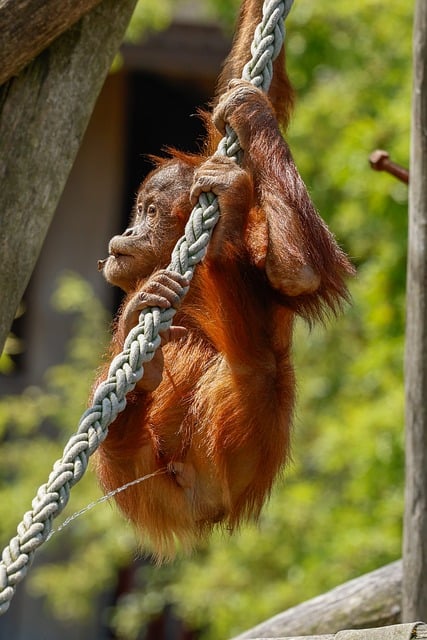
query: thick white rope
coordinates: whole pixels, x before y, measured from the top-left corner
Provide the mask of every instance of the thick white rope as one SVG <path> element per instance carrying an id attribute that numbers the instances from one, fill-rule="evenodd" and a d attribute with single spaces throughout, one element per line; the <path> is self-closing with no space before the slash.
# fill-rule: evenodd
<path id="1" fill-rule="evenodd" d="M 175 313 L 174 309 L 161 310 L 154 307 L 142 311 L 138 323 L 127 336 L 122 353 L 115 357 L 110 366 L 107 379 L 100 384 L 95 392 L 92 405 L 82 416 L 76 433 L 71 436 L 63 452 L 62 458 L 55 462 L 46 484 L 41 486 L 32 502 L 32 509 L 26 512 L 17 528 L 17 534 L 3 550 L 0 566 L 0 615 L 6 612 L 18 584 L 24 579 L 36 551 L 50 535 L 53 521 L 63 510 L 69 499 L 71 488 L 81 479 L 87 468 L 89 458 L 106 438 L 109 426 L 126 406 L 126 397 L 143 375 L 143 363 L 151 360 L 160 342 L 159 332 L 169 328 Z M 292 6 L 294 0 L 265 0 L 263 7 L 263 17 L 255 32 L 251 49 L 252 57 L 244 69 L 242 77 L 265 91 L 270 87 L 273 62 L 282 47 L 284 36 L 284 21 Z M 176 271 L 191 280 L 194 269 L 204 256 L 214 227 L 219 217 L 218 199 L 211 193 L 201 195 L 185 228 L 185 233 L 173 250 L 169 270 Z M 240 147 L 234 131 L 228 126 L 226 136 L 220 143 L 218 151 L 237 160 Z M 182 298 L 188 290 L 182 289 Z"/>

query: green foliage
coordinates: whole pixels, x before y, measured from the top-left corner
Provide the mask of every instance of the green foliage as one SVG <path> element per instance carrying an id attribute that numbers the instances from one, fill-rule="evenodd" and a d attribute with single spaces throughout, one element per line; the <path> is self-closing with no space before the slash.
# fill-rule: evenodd
<path id="1" fill-rule="evenodd" d="M 62 364 L 48 369 L 42 386 L 27 388 L 21 395 L 4 397 L 0 401 L 0 531 L 2 540 L 7 541 L 30 504 L 39 486 L 46 481 L 54 461 L 60 457 L 62 448 L 71 434 L 75 432 L 80 416 L 84 409 L 103 345 L 100 341 L 99 335 L 107 336 L 107 316 L 89 285 L 77 276 L 68 273 L 62 277 L 52 302 L 56 310 L 75 315 L 75 334 L 68 346 L 67 360 Z M 73 525 L 54 535 L 38 553 L 45 563 L 29 574 L 27 581 L 30 591 L 36 594 L 48 594 L 53 614 L 62 619 L 75 619 L 90 615 L 92 608 L 92 595 L 114 580 L 117 568 L 124 562 L 129 562 L 134 537 L 119 521 L 115 510 L 104 506 L 90 512 Z M 58 521 L 64 520 L 70 513 L 83 508 L 100 494 L 93 476 L 89 471 L 74 492 L 70 503 Z"/>
<path id="2" fill-rule="evenodd" d="M 18 355 L 22 350 L 22 345 L 20 340 L 11 332 L 10 332 L 6 339 L 3 351 L 0 355 L 0 374 L 10 374 L 14 368 L 13 356 Z M 19 318 L 24 312 L 24 306 L 22 301 L 17 311 L 15 318 Z"/>
<path id="3" fill-rule="evenodd" d="M 169 603 L 192 627 L 200 629 L 203 640 L 225 639 L 290 606 L 400 556 L 403 497 L 403 388 L 402 371 L 405 301 L 407 189 L 390 176 L 372 172 L 367 159 L 374 148 L 386 148 L 395 160 L 408 167 L 410 106 L 412 4 L 404 0 L 361 0 L 356 5 L 349 0 L 297 1 L 287 22 L 289 71 L 298 93 L 297 109 L 288 138 L 301 173 L 318 208 L 356 263 L 359 272 L 351 287 L 353 302 L 343 317 L 309 333 L 305 325 L 298 326 L 295 348 L 299 395 L 294 432 L 293 460 L 257 526 L 249 526 L 233 537 L 219 531 L 200 553 L 162 568 L 146 566 L 139 570 L 138 589 L 125 596 L 113 616 L 122 638 L 136 638 L 139 626 Z M 69 280 L 61 286 L 56 299 L 65 312 L 76 312 L 77 328 L 66 363 L 48 372 L 44 387 L 28 389 L 21 396 L 0 401 L 0 531 L 5 539 L 21 516 L 22 504 L 27 504 L 58 453 L 58 447 L 75 429 L 98 359 L 98 338 L 103 314 L 92 295 L 81 281 Z M 90 602 L 132 553 L 133 535 L 106 505 L 100 506 L 51 539 L 44 552 L 47 564 L 29 574 L 29 587 L 38 593 L 47 593 L 55 615 L 69 618 L 89 615 Z M 92 501 L 98 491 L 90 474 L 73 492 L 72 511 Z M 170 3 L 146 3 L 140 3 L 140 11 L 169 11 Z M 232 4 L 222 0 L 210 0 L 225 17 Z"/>
<path id="4" fill-rule="evenodd" d="M 410 106 L 412 6 L 403 0 L 391 4 L 372 0 L 315 3 L 301 0 L 295 4 L 288 21 L 288 67 L 298 95 L 296 112 L 288 137 L 302 175 L 319 210 L 355 262 L 359 272 L 351 287 L 353 302 L 343 317 L 309 333 L 305 326 L 298 326 L 295 348 L 299 395 L 294 437 L 293 460 L 257 526 L 249 526 L 232 538 L 218 533 L 206 549 L 192 559 L 182 560 L 169 569 L 167 587 L 158 568 L 145 569 L 145 590 L 126 598 L 127 626 L 147 618 L 147 597 L 172 604 L 191 625 L 202 630 L 203 640 L 227 638 L 280 611 L 362 573 L 378 567 L 400 556 L 403 500 L 403 350 L 407 216 L 407 188 L 388 175 L 371 172 L 368 156 L 376 148 L 386 148 L 395 160 L 408 167 Z"/>
<path id="5" fill-rule="evenodd" d="M 213 13 L 224 26 L 228 31 L 234 28 L 238 11 L 239 4 L 240 4 L 239 0 L 206 0 L 206 3 Z"/>
<path id="6" fill-rule="evenodd" d="M 160 30 L 166 28 L 169 24 L 171 20 L 173 4 L 172 0 L 159 0 L 155 3 L 150 0 L 138 0 L 132 19 L 128 27 L 125 38 L 129 41 L 137 41 L 146 31 L 155 30 Z"/>
<path id="7" fill-rule="evenodd" d="M 205 0 L 195 6 L 191 0 L 158 0 L 154 3 L 153 0 L 138 0 L 133 16 L 126 33 L 125 40 L 132 42 L 137 41 L 144 37 L 146 33 L 165 29 L 170 23 L 175 12 L 179 14 L 182 9 L 186 15 L 190 10 L 191 16 L 199 16 L 203 19 L 207 16 L 217 20 L 223 25 L 226 30 L 230 30 L 234 24 L 236 17 L 239 0 Z"/>
<path id="8" fill-rule="evenodd" d="M 11 333 L 6 339 L 5 347 L 3 351 L 0 355 L 0 374 L 8 374 L 12 372 L 14 367 L 13 361 L 11 356 L 15 355 L 19 353 L 21 349 L 21 345 L 19 340 Z"/>

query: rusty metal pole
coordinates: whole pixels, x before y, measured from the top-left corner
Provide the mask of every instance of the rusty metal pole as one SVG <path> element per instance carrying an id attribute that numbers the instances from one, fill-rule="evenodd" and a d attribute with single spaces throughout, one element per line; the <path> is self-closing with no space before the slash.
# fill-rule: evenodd
<path id="1" fill-rule="evenodd" d="M 405 169 L 391 160 L 389 155 L 386 151 L 378 149 L 371 153 L 369 160 L 372 168 L 377 171 L 384 171 L 389 173 L 403 182 L 407 184 L 409 183 L 409 172 Z"/>

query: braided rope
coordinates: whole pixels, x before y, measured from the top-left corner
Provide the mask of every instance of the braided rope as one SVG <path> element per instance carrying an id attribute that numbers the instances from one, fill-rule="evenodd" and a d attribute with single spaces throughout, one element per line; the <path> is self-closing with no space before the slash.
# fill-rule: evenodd
<path id="1" fill-rule="evenodd" d="M 138 323 L 128 335 L 122 352 L 113 359 L 106 379 L 96 388 L 92 405 L 82 416 L 76 433 L 71 436 L 63 452 L 62 458 L 56 461 L 46 483 L 41 486 L 32 502 L 32 509 L 26 512 L 17 528 L 17 534 L 3 551 L 0 566 L 0 616 L 7 611 L 17 586 L 24 578 L 33 559 L 36 550 L 49 536 L 54 518 L 60 514 L 68 502 L 71 488 L 81 479 L 88 465 L 89 458 L 107 436 L 109 426 L 126 406 L 126 397 L 143 375 L 143 363 L 151 360 L 160 342 L 159 333 L 170 327 L 175 310 L 154 307 L 142 311 Z M 264 0 L 263 17 L 255 32 L 251 50 L 252 57 L 243 70 L 242 77 L 265 91 L 270 87 L 273 63 L 282 46 L 285 32 L 283 22 L 291 8 L 294 0 Z M 211 193 L 202 193 L 185 228 L 185 234 L 177 243 L 172 253 L 169 270 L 176 271 L 191 280 L 195 267 L 204 257 L 214 227 L 219 217 L 218 199 Z M 237 160 L 241 149 L 235 132 L 227 125 L 226 135 L 218 147 L 218 152 Z M 183 289 L 181 298 L 185 295 L 188 288 Z"/>

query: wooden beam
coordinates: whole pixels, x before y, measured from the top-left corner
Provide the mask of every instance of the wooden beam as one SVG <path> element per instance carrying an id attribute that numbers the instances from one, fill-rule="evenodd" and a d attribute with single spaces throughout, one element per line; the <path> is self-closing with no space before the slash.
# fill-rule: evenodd
<path id="1" fill-rule="evenodd" d="M 417 640 L 425 640 L 427 637 L 427 625 L 421 622 L 401 624 L 377 628 L 341 630 L 335 634 L 330 634 L 320 635 L 281 637 L 275 640 Z M 272 640 L 274 639 L 260 636 L 252 640 Z"/>
<path id="2" fill-rule="evenodd" d="M 343 584 L 328 592 L 285 611 L 234 638 L 233 640 L 245 640 L 263 638 L 278 638 L 318 634 L 333 634 L 343 629 L 380 627 L 380 626 L 400 623 L 402 564 L 400 560 Z"/>
<path id="3" fill-rule="evenodd" d="M 415 0 L 413 57 L 414 61 L 410 172 L 408 265 L 407 274 L 407 305 L 405 371 L 406 412 L 406 478 L 403 559 L 403 620 L 427 620 L 427 3 L 423 0 Z"/>
<path id="4" fill-rule="evenodd" d="M 140 44 L 124 44 L 121 49 L 121 53 L 125 68 L 131 70 L 145 71 L 171 77 L 204 78 L 211 82 L 218 77 L 218 72 L 224 60 L 230 49 L 231 41 L 217 25 L 199 25 L 175 22 L 166 30 L 154 33 L 146 37 Z"/>
<path id="5" fill-rule="evenodd" d="M 0 192 L 0 254 L 1 258 L 0 287 L 2 302 L 0 306 L 0 352 L 31 274 L 90 117 L 95 102 L 132 14 L 136 0 L 102 0 L 104 1 L 58 39 L 19 75 L 0 88 L 0 181 L 2 185 Z"/>
<path id="6" fill-rule="evenodd" d="M 101 1 L 99 0 L 40 0 L 0 0 L 0 20 L 2 35 L 2 42 L 0 50 L 0 85 L 13 76 L 18 74 L 23 68 L 60 35 L 67 30 L 89 11 Z"/>

